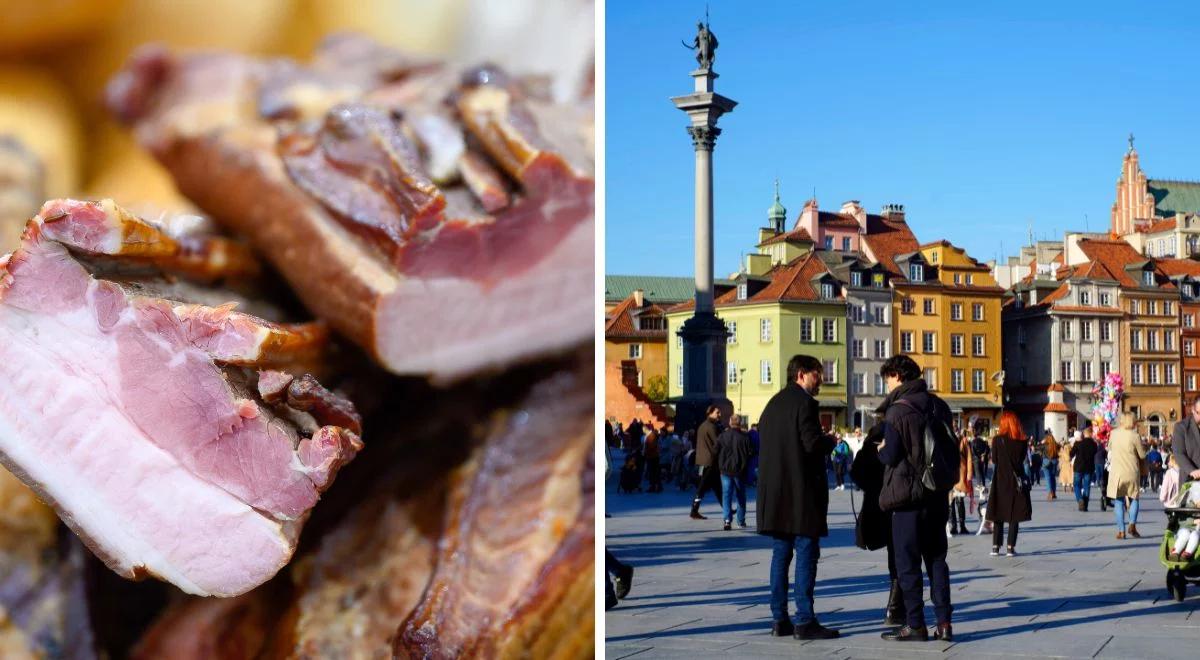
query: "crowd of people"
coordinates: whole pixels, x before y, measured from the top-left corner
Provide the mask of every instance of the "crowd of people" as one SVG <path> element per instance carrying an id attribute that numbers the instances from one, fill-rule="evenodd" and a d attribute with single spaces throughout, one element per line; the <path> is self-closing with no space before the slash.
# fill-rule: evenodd
<path id="1" fill-rule="evenodd" d="M 1107 439 L 1098 441 L 1090 424 L 1071 429 L 1060 440 L 1047 428 L 1040 440 L 1026 434 L 1014 412 L 1002 410 L 994 432 L 979 422 L 954 431 L 949 407 L 928 389 L 915 362 L 905 355 L 888 359 L 880 370 L 889 392 L 876 414 L 878 422 L 864 433 L 833 434 L 820 426 L 817 399 L 824 370 L 815 358 L 797 354 L 788 365 L 787 385 L 770 400 L 756 425 L 747 426 L 738 414 L 728 418 L 714 405 L 696 431 L 677 434 L 669 423 L 654 429 L 639 421 L 606 426 L 609 445 L 626 449 L 621 483 L 626 491 L 639 490 L 644 479 L 658 493 L 664 478 L 684 489 L 695 489 L 689 516 L 703 521 L 700 508 L 710 491 L 722 509 L 724 530 L 747 527 L 746 486 L 756 485 L 756 532 L 770 538 L 772 556 L 768 575 L 773 634 L 806 639 L 830 639 L 840 634 L 818 623 L 814 593 L 821 538 L 826 537 L 829 491 L 855 487 L 864 493 L 855 531 L 857 546 L 869 550 L 886 549 L 891 588 L 884 612 L 884 639 L 896 641 L 953 640 L 950 574 L 946 559 L 949 536 L 971 533 L 966 521 L 978 517 L 978 534 L 991 533 L 991 556 L 1016 557 L 1020 524 L 1032 519 L 1031 489 L 1045 477 L 1048 500 L 1056 500 L 1059 487 L 1073 491 L 1078 511 L 1088 513 L 1093 486 L 1098 491 L 1101 510 L 1114 509 L 1117 539 L 1138 538 L 1139 496 L 1148 489 L 1174 498 L 1182 483 L 1200 479 L 1200 399 L 1164 442 L 1138 434 L 1133 414 L 1123 414 Z M 628 591 L 633 569 L 610 556 L 609 573 L 617 579 L 617 596 L 610 583 L 609 607 Z M 1185 530 L 1176 537 L 1175 557 L 1194 554 L 1200 541 L 1200 531 Z M 924 567 L 937 624 L 928 630 L 924 616 Z M 793 593 L 795 616 L 789 616 L 789 590 Z M 793 561 L 796 565 L 794 587 L 788 577 Z M 660 462 L 660 448 L 665 448 L 670 461 Z"/>

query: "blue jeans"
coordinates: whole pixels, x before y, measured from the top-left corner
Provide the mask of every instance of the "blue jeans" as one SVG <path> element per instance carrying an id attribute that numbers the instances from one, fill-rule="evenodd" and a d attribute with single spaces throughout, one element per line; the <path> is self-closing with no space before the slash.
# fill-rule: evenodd
<path id="1" fill-rule="evenodd" d="M 820 555 L 819 538 L 813 537 L 783 534 L 774 534 L 773 538 L 772 555 L 770 571 L 771 609 L 773 620 L 780 621 L 787 619 L 788 571 L 794 552 L 796 561 L 795 576 L 795 597 L 796 611 L 795 626 L 801 626 L 816 620 L 814 610 L 814 592 L 818 561 Z"/>
<path id="2" fill-rule="evenodd" d="M 737 521 L 740 526 L 746 525 L 746 503 L 745 482 L 741 477 L 721 474 L 723 517 L 724 523 L 730 523 L 733 519 L 731 513 L 731 507 L 733 498 L 736 492 L 737 502 Z"/>
<path id="3" fill-rule="evenodd" d="M 1114 508 L 1118 530 L 1122 532 L 1126 531 L 1125 512 L 1125 498 L 1119 497 L 1114 500 L 1115 504 Z M 1129 510 L 1129 524 L 1136 524 L 1139 510 L 1139 499 L 1135 497 L 1131 499 Z"/>
<path id="4" fill-rule="evenodd" d="M 1056 493 L 1056 489 L 1059 465 L 1058 460 L 1056 459 L 1047 459 L 1044 464 L 1043 469 L 1045 473 L 1047 482 L 1048 483 L 1049 493 L 1054 494 Z"/>
<path id="5" fill-rule="evenodd" d="M 1094 472 L 1092 479 L 1092 483 L 1100 486 L 1103 482 L 1104 467 L 1102 465 L 1095 467 Z"/>
<path id="6" fill-rule="evenodd" d="M 1089 472 L 1074 472 L 1074 492 L 1076 500 L 1079 501 L 1090 497 L 1090 490 L 1092 474 Z"/>

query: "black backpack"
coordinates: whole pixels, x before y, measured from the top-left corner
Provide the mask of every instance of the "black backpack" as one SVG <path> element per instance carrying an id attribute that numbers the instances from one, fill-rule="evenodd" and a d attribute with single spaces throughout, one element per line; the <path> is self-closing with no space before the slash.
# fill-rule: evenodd
<path id="1" fill-rule="evenodd" d="M 931 403 L 928 410 L 922 411 L 914 404 L 904 399 L 898 399 L 897 403 L 903 404 L 925 417 L 925 425 L 921 456 L 924 463 L 916 465 L 917 477 L 914 481 L 914 492 L 914 497 L 918 497 L 930 492 L 940 494 L 948 493 L 959 480 L 959 453 L 953 430 L 934 413 L 935 406 Z"/>

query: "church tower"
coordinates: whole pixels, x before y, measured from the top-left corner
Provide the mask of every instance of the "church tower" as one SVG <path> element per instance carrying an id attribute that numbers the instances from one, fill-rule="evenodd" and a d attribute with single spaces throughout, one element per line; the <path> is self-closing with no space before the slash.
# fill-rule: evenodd
<path id="1" fill-rule="evenodd" d="M 1112 207 L 1111 230 L 1112 236 L 1119 237 L 1134 232 L 1137 220 L 1150 220 L 1154 218 L 1154 197 L 1149 193 L 1147 177 L 1140 167 L 1137 153 L 1133 146 L 1134 138 L 1132 133 L 1129 137 L 1129 148 L 1123 159 L 1122 172 L 1116 187 L 1116 199 Z"/>
<path id="2" fill-rule="evenodd" d="M 777 234 L 783 233 L 786 221 L 786 209 L 781 203 L 779 189 L 779 182 L 777 178 L 775 181 L 775 192 L 774 203 L 768 208 L 768 226 Z"/>

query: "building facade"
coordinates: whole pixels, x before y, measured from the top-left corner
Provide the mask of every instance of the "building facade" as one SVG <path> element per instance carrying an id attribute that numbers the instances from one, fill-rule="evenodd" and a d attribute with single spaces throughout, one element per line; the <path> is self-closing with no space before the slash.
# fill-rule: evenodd
<path id="1" fill-rule="evenodd" d="M 605 417 L 612 421 L 627 424 L 634 418 L 659 424 L 667 422 L 667 411 L 662 404 L 653 400 L 650 395 L 653 390 L 661 388 L 665 394 L 667 386 L 668 362 L 666 317 L 664 307 L 646 298 L 642 289 L 637 289 L 613 308 L 605 325 Z"/>
<path id="2" fill-rule="evenodd" d="M 878 263 L 873 264 L 858 257 L 852 257 L 831 269 L 845 285 L 849 333 L 847 345 L 848 382 L 847 387 L 847 426 L 865 431 L 873 425 L 875 410 L 881 405 L 887 389 L 879 372 L 883 363 L 895 350 L 892 322 L 893 310 L 891 282 L 891 273 Z"/>

